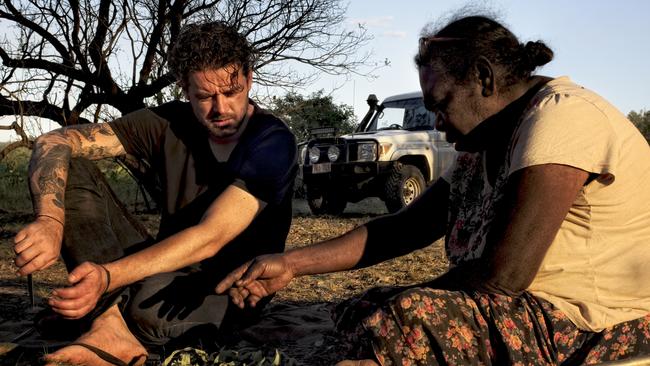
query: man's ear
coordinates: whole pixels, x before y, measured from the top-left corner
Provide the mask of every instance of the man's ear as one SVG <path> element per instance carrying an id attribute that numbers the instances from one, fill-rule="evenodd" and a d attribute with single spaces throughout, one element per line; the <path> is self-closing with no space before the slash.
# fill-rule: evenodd
<path id="1" fill-rule="evenodd" d="M 492 95 L 496 92 L 496 87 L 494 71 L 493 67 L 491 63 L 488 59 L 481 55 L 477 60 L 475 65 L 476 71 L 477 80 L 481 88 L 481 93 L 484 97 L 488 97 Z"/>

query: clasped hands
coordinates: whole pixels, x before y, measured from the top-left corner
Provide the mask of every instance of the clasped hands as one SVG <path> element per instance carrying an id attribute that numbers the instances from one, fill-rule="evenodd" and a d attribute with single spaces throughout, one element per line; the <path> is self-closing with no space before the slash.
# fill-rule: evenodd
<path id="1" fill-rule="evenodd" d="M 259 256 L 239 267 L 226 276 L 217 286 L 215 290 L 218 294 L 222 294 L 227 290 L 234 304 L 240 308 L 244 308 L 246 302 L 250 307 L 255 307 L 258 302 L 264 297 L 268 296 L 287 286 L 291 280 L 295 277 L 295 273 L 282 254 L 272 254 Z"/>

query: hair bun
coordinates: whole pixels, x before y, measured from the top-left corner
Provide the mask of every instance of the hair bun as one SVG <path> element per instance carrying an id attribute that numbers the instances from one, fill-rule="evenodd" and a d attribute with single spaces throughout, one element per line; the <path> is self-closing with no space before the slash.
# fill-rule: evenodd
<path id="1" fill-rule="evenodd" d="M 527 60 L 531 71 L 538 67 L 546 64 L 552 60 L 554 56 L 553 51 L 541 41 L 536 41 L 534 42 L 530 41 L 525 44 L 524 49 L 524 59 Z"/>

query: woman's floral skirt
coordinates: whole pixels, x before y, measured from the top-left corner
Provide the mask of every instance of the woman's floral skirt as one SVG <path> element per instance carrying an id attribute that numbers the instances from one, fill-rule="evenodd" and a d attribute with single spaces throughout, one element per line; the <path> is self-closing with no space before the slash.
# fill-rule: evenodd
<path id="1" fill-rule="evenodd" d="M 337 307 L 335 316 L 338 330 L 349 344 L 345 358 L 375 358 L 383 365 L 571 365 L 592 364 L 650 353 L 650 316 L 623 323 L 598 333 L 581 331 L 560 311 L 551 304 L 528 293 L 515 297 L 476 292 L 450 291 L 419 287 L 403 288 L 385 287 L 371 290 L 360 297 L 345 301 Z"/>

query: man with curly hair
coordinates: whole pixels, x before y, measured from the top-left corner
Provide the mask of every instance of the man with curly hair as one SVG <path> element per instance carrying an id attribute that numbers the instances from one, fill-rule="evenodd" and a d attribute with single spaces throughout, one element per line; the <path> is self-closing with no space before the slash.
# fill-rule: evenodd
<path id="1" fill-rule="evenodd" d="M 253 74 L 254 52 L 247 40 L 233 27 L 221 22 L 185 25 L 169 52 L 169 68 L 175 74 L 188 102 L 177 101 L 139 110 L 107 123 L 65 127 L 42 135 L 36 141 L 29 172 L 36 219 L 17 234 L 15 240 L 16 263 L 22 276 L 50 267 L 61 254 L 69 271 L 69 287 L 55 289 L 48 301 L 52 311 L 49 316 L 41 316 L 38 326 L 43 330 L 55 323 L 77 331 L 75 342 L 47 356 L 47 361 L 92 364 L 143 364 L 150 348 L 167 344 L 170 340 L 196 339 L 196 335 L 233 329 L 258 314 L 232 307 L 227 296 L 214 294 L 214 288 L 219 280 L 238 265 L 260 254 L 282 252 L 290 224 L 292 187 L 296 172 L 296 146 L 294 136 L 282 121 L 259 108 L 249 97 Z M 154 239 L 125 211 L 91 160 L 124 156 L 141 161 L 146 175 L 154 177 L 161 216 L 159 234 Z"/>

